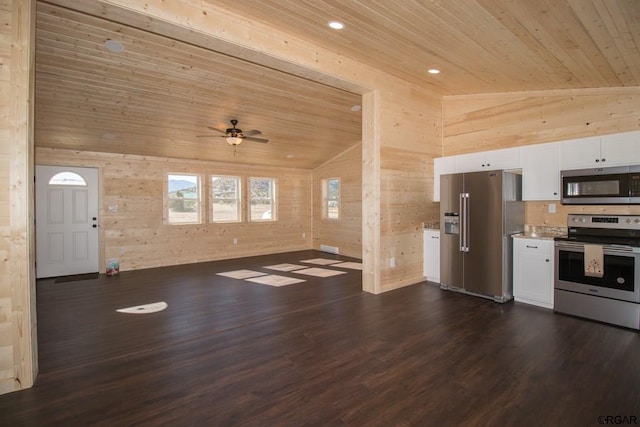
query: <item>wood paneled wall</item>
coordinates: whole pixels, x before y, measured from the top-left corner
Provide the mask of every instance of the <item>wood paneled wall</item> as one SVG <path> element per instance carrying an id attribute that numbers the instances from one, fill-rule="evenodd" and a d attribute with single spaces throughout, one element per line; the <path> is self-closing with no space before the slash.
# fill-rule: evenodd
<path id="1" fill-rule="evenodd" d="M 11 211 L 10 206 L 10 155 L 12 139 L 9 115 L 11 102 L 9 97 L 10 89 L 11 26 L 12 14 L 11 2 L 6 3 L 0 3 L 0 23 L 5 24 L 0 26 L 0 80 L 0 184 L 0 228 L 1 232 L 0 241 L 0 393 L 5 393 L 14 390 L 15 375 L 13 362 L 14 358 L 13 340 L 11 271 L 10 254 L 11 249 L 10 230 Z"/>
<path id="2" fill-rule="evenodd" d="M 433 173 L 433 158 L 438 156 L 441 150 L 441 105 L 440 100 L 410 85 L 404 85 L 391 90 L 381 92 L 380 101 L 381 114 L 380 187 L 381 285 L 379 292 L 383 292 L 423 280 L 423 222 L 438 220 L 439 215 L 439 204 L 432 203 Z"/>
<path id="3" fill-rule="evenodd" d="M 5 0 L 0 3 L 0 316 L 0 394 L 29 387 L 33 384 L 37 370 L 35 295 L 32 207 L 33 181 L 33 76 L 35 28 L 35 2 L 30 0 Z"/>
<path id="4" fill-rule="evenodd" d="M 640 130 L 640 87 L 632 88 L 592 89 L 557 91 L 544 91 L 447 97 L 443 99 L 444 122 L 443 155 L 452 155 L 577 138 L 582 137 Z M 548 213 L 548 202 L 526 202 L 525 207 L 526 223 L 530 225 L 541 225 L 565 227 L 568 213 L 640 214 L 640 206 L 563 206 L 556 200 L 556 213 Z"/>
<path id="5" fill-rule="evenodd" d="M 310 249 L 312 244 L 311 201 L 312 172 L 306 170 L 265 167 L 152 157 L 38 148 L 36 152 L 36 164 L 96 167 L 100 170 L 101 190 L 100 221 L 102 248 L 101 272 L 105 267 L 105 258 L 119 258 L 121 271 L 208 261 L 299 250 Z M 277 179 L 278 222 L 247 222 L 223 224 L 213 224 L 206 221 L 200 225 L 171 225 L 163 223 L 164 180 L 166 173 L 197 173 L 203 176 L 203 193 L 208 188 L 207 175 L 212 174 L 242 176 L 244 189 L 247 177 L 272 177 Z M 118 205 L 118 212 L 111 212 L 108 207 Z M 232 244 L 235 237 L 237 244 Z"/>
<path id="6" fill-rule="evenodd" d="M 443 124 L 443 155 L 447 156 L 472 152 L 563 140 L 589 136 L 640 130 L 640 86 L 630 88 L 612 88 L 541 91 L 460 96 L 448 96 L 443 98 L 444 119 Z"/>
<path id="7" fill-rule="evenodd" d="M 362 258 L 362 145 L 358 144 L 317 168 L 313 172 L 313 248 L 319 250 L 321 244 L 339 247 L 340 254 L 358 258 Z M 323 218 L 323 180 L 330 178 L 340 178 L 340 218 L 336 220 L 327 220 Z"/>

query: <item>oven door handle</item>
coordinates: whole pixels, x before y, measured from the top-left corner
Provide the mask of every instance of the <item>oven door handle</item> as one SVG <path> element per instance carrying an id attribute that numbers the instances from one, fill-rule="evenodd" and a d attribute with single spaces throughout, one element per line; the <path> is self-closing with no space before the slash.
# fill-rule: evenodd
<path id="1" fill-rule="evenodd" d="M 625 255 L 632 254 L 635 252 L 633 247 L 621 245 L 603 245 L 603 251 L 609 254 L 620 254 Z M 576 252 L 583 252 L 585 243 L 580 243 L 566 242 L 555 242 L 555 247 L 559 250 L 564 250 Z"/>
<path id="2" fill-rule="evenodd" d="M 581 243 L 561 242 L 555 242 L 555 248 L 561 250 L 578 251 L 582 251 L 584 247 L 585 246 Z"/>

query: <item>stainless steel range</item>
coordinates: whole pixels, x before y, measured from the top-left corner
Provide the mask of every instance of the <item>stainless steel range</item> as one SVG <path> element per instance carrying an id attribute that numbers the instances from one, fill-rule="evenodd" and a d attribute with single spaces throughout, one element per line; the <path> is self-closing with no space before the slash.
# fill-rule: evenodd
<path id="1" fill-rule="evenodd" d="M 569 214 L 568 219 L 568 236 L 555 238 L 555 261 L 554 306 L 555 311 L 640 330 L 640 215 L 603 215 Z"/>

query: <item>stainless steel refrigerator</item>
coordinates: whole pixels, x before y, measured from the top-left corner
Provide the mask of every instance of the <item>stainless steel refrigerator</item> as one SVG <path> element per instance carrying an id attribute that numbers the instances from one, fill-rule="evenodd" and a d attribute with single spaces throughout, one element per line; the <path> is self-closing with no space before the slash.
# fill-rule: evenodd
<path id="1" fill-rule="evenodd" d="M 524 206 L 521 189 L 521 175 L 500 170 L 441 175 L 441 199 L 440 204 L 441 236 L 441 288 L 470 294 L 492 299 L 497 302 L 507 302 L 513 298 L 512 275 L 512 235 L 524 231 Z"/>

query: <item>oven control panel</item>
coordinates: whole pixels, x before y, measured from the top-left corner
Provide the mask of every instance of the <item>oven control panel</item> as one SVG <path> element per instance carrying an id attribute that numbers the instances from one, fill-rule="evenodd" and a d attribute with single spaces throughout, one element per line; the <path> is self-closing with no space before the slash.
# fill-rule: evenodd
<path id="1" fill-rule="evenodd" d="M 620 229 L 640 230 L 640 215 L 603 215 L 581 214 L 568 214 L 568 226 L 573 227 Z"/>

